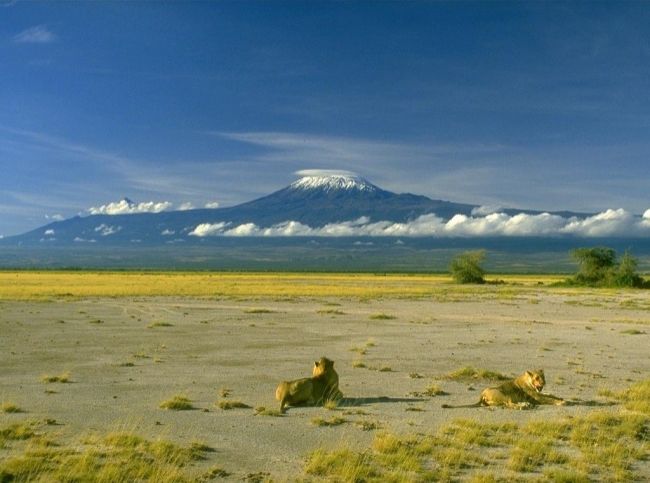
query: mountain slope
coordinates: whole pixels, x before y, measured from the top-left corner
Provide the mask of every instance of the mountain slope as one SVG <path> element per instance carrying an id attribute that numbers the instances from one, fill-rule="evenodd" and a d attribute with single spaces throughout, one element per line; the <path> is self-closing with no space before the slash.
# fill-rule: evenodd
<path id="1" fill-rule="evenodd" d="M 294 221 L 310 227 L 321 227 L 328 224 L 352 221 L 364 217 L 372 222 L 383 221 L 398 223 L 405 223 L 427 214 L 434 214 L 446 221 L 456 214 L 469 215 L 478 206 L 433 199 L 411 194 L 397 194 L 382 189 L 355 175 L 347 174 L 331 174 L 316 176 L 306 175 L 286 187 L 267 196 L 232 207 L 194 210 L 111 215 L 101 214 L 74 218 L 49 224 L 25 234 L 0 240 L 3 245 L 63 245 L 87 243 L 102 244 L 122 244 L 126 243 L 161 244 L 182 241 L 196 243 L 202 241 L 190 234 L 201 224 L 233 227 L 245 224 L 253 224 L 259 227 L 267 227 L 289 221 Z M 507 209 L 501 211 L 508 214 L 524 213 L 533 214 L 540 212 Z M 561 216 L 571 216 L 580 214 L 563 212 Z M 127 199 L 124 206 L 132 206 L 133 202 Z"/>

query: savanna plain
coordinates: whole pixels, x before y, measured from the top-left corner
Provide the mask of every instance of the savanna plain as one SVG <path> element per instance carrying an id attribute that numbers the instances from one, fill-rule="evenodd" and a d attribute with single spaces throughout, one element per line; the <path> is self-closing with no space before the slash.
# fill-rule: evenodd
<path id="1" fill-rule="evenodd" d="M 650 481 L 650 290 L 569 288 L 554 285 L 562 276 L 498 276 L 499 282 L 474 286 L 454 285 L 447 275 L 164 272 L 0 272 L 0 481 L 516 481 Z M 482 389 L 538 367 L 546 371 L 545 391 L 565 399 L 568 404 L 521 410 L 483 407 L 448 409 L 441 406 L 476 403 Z M 344 399 L 313 407 L 291 407 L 281 415 L 274 391 L 280 381 L 310 376 L 314 362 L 322 355 L 334 360 Z"/>

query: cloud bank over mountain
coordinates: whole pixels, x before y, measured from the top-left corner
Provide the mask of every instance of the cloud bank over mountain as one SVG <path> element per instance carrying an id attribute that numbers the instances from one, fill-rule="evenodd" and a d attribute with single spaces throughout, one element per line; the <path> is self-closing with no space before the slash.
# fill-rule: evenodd
<path id="1" fill-rule="evenodd" d="M 148 202 L 134 203 L 126 197 L 118 202 L 113 202 L 95 207 L 88 208 L 89 213 L 93 215 L 116 215 L 142 213 L 158 213 L 171 208 L 172 203 L 167 201 L 159 202 L 150 201 Z"/>
<path id="2" fill-rule="evenodd" d="M 267 227 L 260 227 L 253 223 L 234 225 L 228 222 L 198 224 L 189 234 L 198 237 L 221 236 L 242 237 L 325 236 L 329 237 L 346 236 L 381 236 L 418 237 L 423 236 L 446 237 L 497 236 L 556 236 L 571 235 L 579 237 L 638 236 L 650 235 L 650 208 L 641 218 L 623 209 L 609 209 L 595 215 L 585 218 L 571 217 L 567 218 L 547 213 L 509 215 L 501 212 L 480 216 L 458 214 L 446 221 L 434 214 L 422 215 L 410 222 L 400 223 L 385 221 L 372 222 L 368 217 L 362 217 L 355 220 L 328 224 L 321 227 L 311 227 L 297 221 L 287 221 Z"/>

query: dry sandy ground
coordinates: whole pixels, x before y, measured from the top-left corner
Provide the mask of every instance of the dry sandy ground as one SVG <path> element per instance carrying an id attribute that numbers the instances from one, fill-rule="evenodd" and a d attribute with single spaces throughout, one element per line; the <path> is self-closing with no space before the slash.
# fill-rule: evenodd
<path id="1" fill-rule="evenodd" d="M 519 297 L 474 301 L 395 300 L 276 300 L 108 299 L 44 302 L 0 302 L 0 400 L 16 402 L 32 418 L 54 418 L 62 425 L 53 427 L 62 439 L 93 431 L 130 430 L 147 437 L 164 437 L 183 444 L 197 439 L 214 448 L 205 466 L 220 465 L 239 480 L 250 473 L 268 472 L 281 480 L 302 474 L 306 454 L 319 446 L 332 447 L 344 442 L 367 446 L 375 433 L 349 423 L 336 427 L 317 427 L 310 422 L 313 417 L 329 417 L 336 414 L 321 407 L 291 408 L 285 417 L 255 416 L 253 409 L 222 410 L 215 406 L 222 388 L 232 389 L 231 398 L 252 406 L 278 407 L 273 393 L 279 380 L 309 376 L 313 361 L 323 354 L 335 360 L 343 391 L 347 398 L 338 414 L 351 409 L 362 409 L 367 415 L 346 415 L 350 421 L 371 421 L 395 432 L 428 432 L 457 417 L 476 417 L 486 422 L 553 418 L 596 410 L 592 406 L 542 407 L 529 411 L 478 409 L 441 409 L 441 403 L 456 404 L 476 402 L 479 389 L 487 384 L 436 380 L 449 396 L 417 397 L 434 379 L 466 365 L 513 374 L 542 366 L 547 374 L 547 391 L 572 400 L 605 401 L 596 394 L 599 388 L 618 390 L 649 375 L 650 293 L 633 292 L 634 303 L 621 303 L 631 292 L 605 295 L 565 295 L 542 290 Z M 189 411 L 160 410 L 159 403 L 178 393 L 186 394 L 198 409 Z M 40 379 L 43 374 L 58 374 L 69 370 L 72 384 L 44 384 Z M 0 414 L 0 423 L 24 418 L 26 414 Z M 351 350 L 372 343 L 363 356 Z M 395 319 L 373 320 L 374 314 L 387 314 Z M 367 368 L 353 368 L 354 360 L 363 360 Z M 158 321 L 172 326 L 147 327 Z M 251 313 L 251 309 L 266 309 L 270 313 Z M 644 333 L 624 333 L 631 328 Z M 409 377 L 416 372 L 424 378 Z"/>

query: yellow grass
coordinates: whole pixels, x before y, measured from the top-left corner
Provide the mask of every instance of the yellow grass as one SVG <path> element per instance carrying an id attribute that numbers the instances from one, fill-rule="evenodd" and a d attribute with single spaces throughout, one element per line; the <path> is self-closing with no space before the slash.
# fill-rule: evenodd
<path id="1" fill-rule="evenodd" d="M 74 298 L 97 297 L 155 296 L 226 297 L 313 297 L 413 297 L 444 296 L 451 291 L 455 295 L 497 292 L 505 288 L 498 286 L 459 286 L 451 283 L 451 278 L 447 274 L 427 275 L 390 274 L 264 273 L 198 272 L 164 272 L 22 271 L 0 271 L 0 299 L 11 300 L 27 300 L 69 297 Z M 539 281 L 545 285 L 562 279 L 562 276 L 544 275 L 502 275 L 494 276 L 516 286 L 507 286 L 508 290 L 537 286 Z"/>

